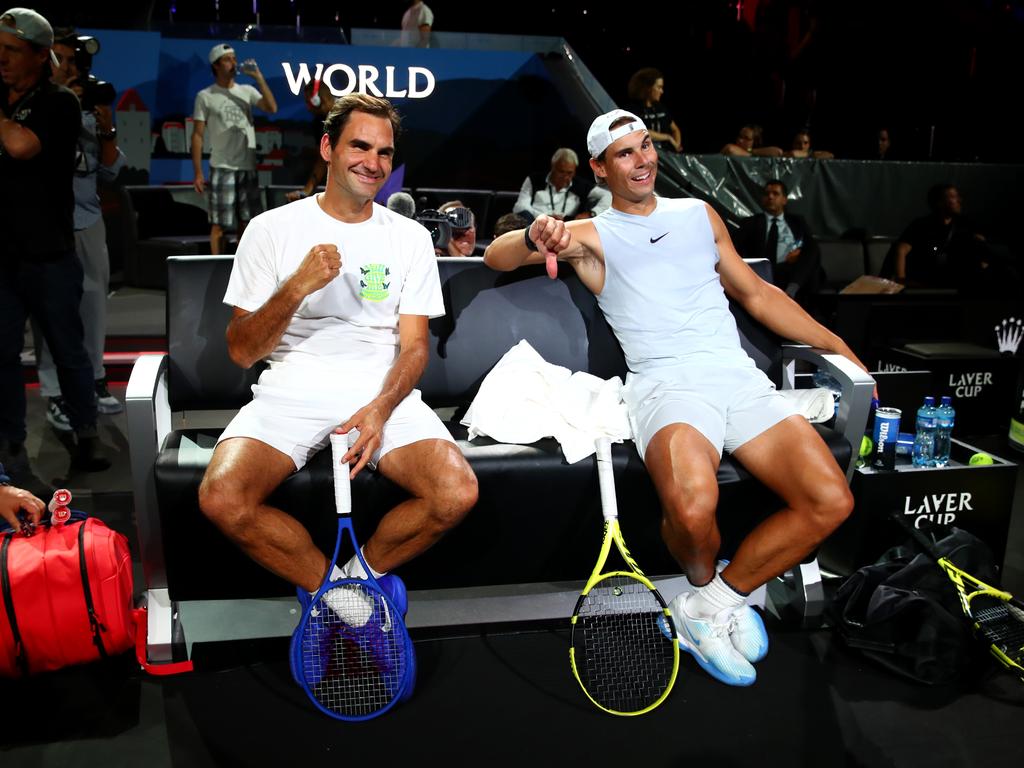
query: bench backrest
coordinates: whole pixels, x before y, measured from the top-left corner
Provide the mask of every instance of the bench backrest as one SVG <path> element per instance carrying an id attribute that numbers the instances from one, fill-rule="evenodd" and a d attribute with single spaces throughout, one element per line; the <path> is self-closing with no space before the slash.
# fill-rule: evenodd
<path id="1" fill-rule="evenodd" d="M 626 368 L 622 353 L 592 294 L 579 281 L 572 269 L 562 264 L 558 281 L 548 279 L 542 265 L 507 272 L 495 272 L 476 258 L 442 258 L 437 260 L 447 315 L 430 321 L 430 360 L 419 385 L 426 402 L 436 407 L 467 404 L 475 395 L 480 383 L 496 362 L 520 340 L 526 339 L 547 362 L 606 378 L 625 375 Z M 233 261 L 232 257 L 190 256 L 168 258 L 168 393 L 172 411 L 236 409 L 250 400 L 250 389 L 262 369 L 240 370 L 228 358 L 225 331 L 233 310 L 222 302 Z M 782 369 L 780 340 L 750 318 L 743 309 L 732 305 L 745 349 L 777 385 L 781 380 Z M 770 265 L 761 258 L 748 262 L 763 278 L 770 276 Z"/>

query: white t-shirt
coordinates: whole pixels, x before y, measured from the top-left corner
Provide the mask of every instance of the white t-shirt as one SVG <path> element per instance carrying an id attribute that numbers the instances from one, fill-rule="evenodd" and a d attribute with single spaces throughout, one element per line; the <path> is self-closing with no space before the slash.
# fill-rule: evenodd
<path id="1" fill-rule="evenodd" d="M 206 132 L 211 150 L 210 163 L 211 167 L 239 170 L 256 170 L 256 141 L 251 108 L 262 99 L 262 94 L 253 86 L 234 83 L 230 89 L 214 84 L 200 91 L 196 96 L 193 117 L 206 123 Z"/>
<path id="2" fill-rule="evenodd" d="M 356 224 L 340 222 L 321 210 L 315 195 L 260 214 L 251 221 L 240 239 L 224 302 L 250 312 L 259 309 L 297 269 L 311 248 L 318 243 L 335 243 L 342 258 L 341 273 L 325 287 L 304 298 L 269 360 L 273 368 L 299 366 L 303 369 L 381 372 L 391 368 L 399 353 L 398 314 L 441 316 L 445 312 L 431 236 L 421 224 L 373 203 L 371 218 Z"/>
<path id="3" fill-rule="evenodd" d="M 433 26 L 434 15 L 430 8 L 424 3 L 419 3 L 406 10 L 403 16 L 401 24 L 401 46 L 406 47 L 416 47 L 421 44 L 419 29 L 422 25 Z"/>

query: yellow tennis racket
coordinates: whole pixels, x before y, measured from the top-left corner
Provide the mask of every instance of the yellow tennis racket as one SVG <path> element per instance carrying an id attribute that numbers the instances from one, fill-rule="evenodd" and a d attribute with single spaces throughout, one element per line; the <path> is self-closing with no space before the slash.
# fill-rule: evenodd
<path id="1" fill-rule="evenodd" d="M 619 526 L 609 441 L 601 438 L 597 443 L 597 463 L 604 524 L 604 535 L 597 562 L 577 602 L 571 620 L 570 664 L 574 675 L 591 701 L 605 712 L 625 716 L 643 714 L 652 710 L 667 698 L 675 682 L 679 665 L 679 649 L 670 609 L 652 582 L 644 575 L 627 549 Z M 613 541 L 627 569 L 605 570 Z"/>
<path id="2" fill-rule="evenodd" d="M 989 585 L 963 570 L 939 554 L 933 541 L 902 514 L 894 511 L 893 516 L 922 548 L 941 567 L 956 589 L 963 612 L 972 625 L 976 637 L 987 644 L 990 652 L 1001 664 L 1024 680 L 1024 603 L 1006 591 Z"/>

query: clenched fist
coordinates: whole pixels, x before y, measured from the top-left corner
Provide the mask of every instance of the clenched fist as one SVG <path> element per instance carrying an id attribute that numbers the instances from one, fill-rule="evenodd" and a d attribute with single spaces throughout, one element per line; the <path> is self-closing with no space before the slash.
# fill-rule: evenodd
<path id="1" fill-rule="evenodd" d="M 318 244 L 311 248 L 294 274 L 291 279 L 303 296 L 309 295 L 327 285 L 341 272 L 341 256 L 336 245 L 332 244 Z"/>

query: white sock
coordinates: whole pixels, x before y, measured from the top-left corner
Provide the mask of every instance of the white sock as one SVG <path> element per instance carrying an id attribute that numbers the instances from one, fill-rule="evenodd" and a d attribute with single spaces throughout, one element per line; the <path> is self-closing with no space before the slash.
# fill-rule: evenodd
<path id="1" fill-rule="evenodd" d="M 336 565 L 330 577 L 334 580 L 340 578 L 350 578 L 365 579 L 367 574 L 358 556 L 353 555 L 347 563 L 340 570 Z M 377 572 L 367 561 L 367 567 L 375 579 L 379 579 L 388 572 Z M 359 551 L 365 561 L 365 553 L 362 547 Z"/>
<path id="2" fill-rule="evenodd" d="M 745 602 L 746 596 L 739 593 L 723 580 L 720 573 L 716 573 L 715 577 L 707 585 L 697 588 L 687 601 L 686 608 L 688 614 L 695 618 L 709 618 L 725 610 L 738 607 Z"/>

